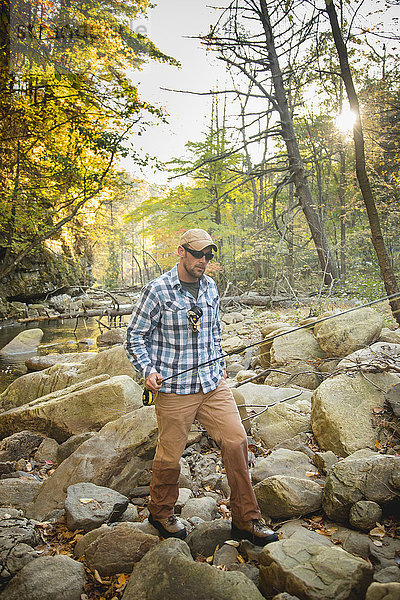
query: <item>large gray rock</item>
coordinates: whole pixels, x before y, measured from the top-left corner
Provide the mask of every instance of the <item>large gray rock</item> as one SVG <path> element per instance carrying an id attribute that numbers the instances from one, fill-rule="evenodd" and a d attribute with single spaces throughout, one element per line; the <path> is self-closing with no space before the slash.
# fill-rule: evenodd
<path id="1" fill-rule="evenodd" d="M 210 600 L 214 598 L 221 600 L 262 600 L 262 595 L 252 581 L 240 572 L 226 572 L 216 569 L 205 563 L 194 562 L 186 542 L 171 538 L 164 541 L 148 552 L 136 566 L 124 592 L 123 600 L 186 600 Z"/>
<path id="2" fill-rule="evenodd" d="M 272 344 L 270 353 L 271 357 L 271 367 L 277 367 L 283 365 L 289 362 L 298 361 L 306 362 L 306 361 L 324 358 L 325 354 L 321 349 L 316 340 L 312 332 L 305 329 L 289 332 L 275 339 Z"/>
<path id="3" fill-rule="evenodd" d="M 0 350 L 0 355 L 7 355 L 22 354 L 31 352 L 35 351 L 40 343 L 43 336 L 43 331 L 38 328 L 34 329 L 29 329 L 20 333 L 10 342 Z"/>
<path id="4" fill-rule="evenodd" d="M 254 487 L 255 492 L 260 509 L 263 515 L 274 518 L 289 518 L 312 513 L 321 508 L 322 500 L 322 489 L 320 485 L 314 481 L 308 479 L 304 479 L 282 475 L 271 476 L 263 480 Z"/>
<path id="5" fill-rule="evenodd" d="M 335 317 L 315 325 L 314 332 L 318 343 L 322 350 L 326 352 L 328 356 L 333 356 L 344 357 L 357 350 L 370 344 L 379 338 L 383 325 L 383 317 L 372 308 L 366 307 L 350 313 L 335 316 Z"/>
<path id="6" fill-rule="evenodd" d="M 150 549 L 159 544 L 159 540 L 158 536 L 141 532 L 131 523 L 117 523 L 114 527 L 105 528 L 85 550 L 85 557 L 86 563 L 92 571 L 97 570 L 101 576 L 109 576 L 118 573 L 130 573 L 137 562 L 141 560 Z"/>
<path id="7" fill-rule="evenodd" d="M 280 366 L 275 367 L 276 371 L 272 371 L 265 379 L 265 384 L 273 386 L 283 386 L 296 385 L 311 390 L 316 389 L 320 384 L 323 378 L 322 374 L 318 369 L 318 362 L 314 361 L 305 361 L 295 360 Z"/>
<path id="8" fill-rule="evenodd" d="M 278 475 L 287 475 L 293 477 L 306 478 L 306 472 L 315 472 L 314 468 L 307 456 L 302 452 L 282 448 L 274 451 L 265 458 L 263 458 L 257 462 L 252 472 L 252 482 L 257 483 L 268 477 Z"/>
<path id="9" fill-rule="evenodd" d="M 252 419 L 252 432 L 255 437 L 260 438 L 263 443 L 267 448 L 271 448 L 289 438 L 303 432 L 311 431 L 311 423 L 310 419 L 311 409 L 311 405 L 308 399 L 310 392 L 304 392 L 297 391 L 298 396 L 276 404 L 272 406 L 258 416 Z M 260 412 L 258 408 L 255 411 Z M 296 395 L 293 392 L 292 396 Z"/>
<path id="10" fill-rule="evenodd" d="M 3 439 L 0 443 L 0 462 L 12 461 L 16 461 L 22 458 L 27 460 L 33 452 L 39 447 L 43 440 L 43 435 L 33 431 L 23 430 Z"/>
<path id="11" fill-rule="evenodd" d="M 189 519 L 195 516 L 200 518 L 206 521 L 210 521 L 216 518 L 218 511 L 218 507 L 217 503 L 215 499 L 210 497 L 203 497 L 199 498 L 194 498 L 188 499 L 183 508 L 181 512 L 181 516 L 185 519 Z"/>
<path id="12" fill-rule="evenodd" d="M 333 520 L 341 522 L 347 521 L 352 505 L 361 500 L 370 500 L 382 506 L 399 500 L 400 494 L 400 457 L 369 453 L 361 450 L 334 465 L 328 473 L 323 494 L 323 508 L 327 515 Z"/>
<path id="13" fill-rule="evenodd" d="M 0 436 L 8 435 L 13 431 L 23 430 L 29 426 L 54 438 L 59 442 L 63 442 L 73 434 L 83 433 L 89 430 L 98 430 L 108 422 L 116 419 L 122 414 L 141 407 L 142 389 L 132 378 L 126 375 L 110 377 L 103 375 L 104 380 L 99 382 L 97 377 L 81 383 L 76 386 L 57 391 L 28 403 L 0 414 Z"/>
<path id="14" fill-rule="evenodd" d="M 91 352 L 78 352 L 74 353 L 52 354 L 29 357 L 29 358 L 25 360 L 25 364 L 29 371 L 41 371 L 49 368 L 57 364 L 64 364 L 66 363 L 79 365 L 88 360 L 92 359 L 95 353 Z"/>
<path id="15" fill-rule="evenodd" d="M 1 596 L 2 600 L 80 600 L 83 589 L 85 577 L 84 565 L 76 561 L 67 556 L 61 555 L 56 556 L 44 556 L 31 561 L 17 573 L 3 591 Z"/>
<path id="16" fill-rule="evenodd" d="M 400 344 L 377 342 L 369 346 L 358 350 L 348 355 L 338 363 L 337 370 L 348 371 L 360 370 L 370 372 L 376 369 L 377 371 L 384 370 L 388 372 L 393 372 L 397 373 L 400 366 Z M 391 371 L 391 367 L 395 368 Z"/>
<path id="17" fill-rule="evenodd" d="M 324 381 L 314 393 L 312 397 L 311 423 L 314 434 L 321 448 L 333 451 L 336 455 L 344 457 L 362 448 L 375 448 L 377 433 L 373 424 L 373 409 L 383 408 L 385 400 L 385 393 L 398 379 L 395 375 L 387 373 L 369 373 L 366 379 L 360 372 L 353 374 L 339 374 Z"/>
<path id="18" fill-rule="evenodd" d="M 384 583 L 373 582 L 369 587 L 366 595 L 365 600 L 400 600 L 400 583 L 396 582 Z"/>
<path id="19" fill-rule="evenodd" d="M 117 346 L 103 352 L 93 354 L 91 358 L 79 364 L 57 364 L 41 372 L 29 373 L 20 377 L 14 381 L 10 385 L 0 396 L 0 410 L 7 410 L 24 404 L 51 393 L 100 375 L 109 375 L 110 377 L 124 375 L 135 378 L 136 374 L 122 346 Z"/>
<path id="20" fill-rule="evenodd" d="M 299 389 L 287 387 L 285 388 L 278 388 L 262 384 L 256 384 L 251 382 L 243 385 L 238 388 L 245 404 L 249 407 L 253 405 L 258 406 L 269 406 L 277 402 L 286 400 L 299 394 Z M 295 399 L 307 400 L 311 400 L 312 393 L 308 390 L 302 390 L 302 393 Z M 287 437 L 291 437 L 289 434 Z"/>
<path id="21" fill-rule="evenodd" d="M 76 483 L 89 482 L 114 489 L 127 496 L 136 485 L 144 469 L 150 465 L 154 455 L 157 438 L 157 425 L 154 411 L 154 407 L 143 407 L 107 424 L 90 439 L 79 446 L 76 451 L 60 464 L 50 478 L 46 480 L 29 511 L 30 516 L 39 520 L 45 520 L 53 511 L 63 509 L 68 486 Z"/>
<path id="22" fill-rule="evenodd" d="M 185 540 L 189 547 L 194 557 L 201 555 L 207 557 L 214 553 L 217 546 L 221 547 L 226 540 L 231 539 L 231 523 L 224 519 L 219 519 L 212 521 L 199 523 L 189 534 Z"/>
<path id="23" fill-rule="evenodd" d="M 288 539 L 270 544 L 264 548 L 261 554 L 260 577 L 261 588 L 265 593 L 269 593 L 271 589 L 288 592 L 304 600 L 358 600 L 364 597 L 365 592 L 372 580 L 373 572 L 373 567 L 361 558 L 355 557 L 338 547 L 319 544 L 309 544 L 305 545 L 303 541 Z"/>
<path id="24" fill-rule="evenodd" d="M 14 575 L 29 562 L 39 556 L 37 552 L 33 550 L 33 546 L 39 544 L 40 538 L 33 522 L 21 517 L 13 517 L 9 514 L 9 518 L 0 518 L 0 584 Z"/>
<path id="25" fill-rule="evenodd" d="M 129 501 L 127 497 L 114 490 L 101 486 L 94 485 L 93 483 L 78 483 L 68 487 L 65 505 L 66 522 L 69 530 L 81 529 L 85 531 L 89 531 L 98 527 L 103 523 L 107 521 L 116 521 L 127 508 Z"/>
<path id="26" fill-rule="evenodd" d="M 41 482 L 34 479 L 10 478 L 0 480 L 0 506 L 10 506 L 25 511 L 31 503 L 43 484 Z"/>

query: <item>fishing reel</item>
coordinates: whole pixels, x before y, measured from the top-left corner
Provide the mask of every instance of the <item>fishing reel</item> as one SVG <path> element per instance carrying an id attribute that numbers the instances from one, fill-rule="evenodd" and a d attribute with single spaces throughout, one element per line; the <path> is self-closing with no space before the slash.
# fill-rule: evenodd
<path id="1" fill-rule="evenodd" d="M 145 406 L 149 406 L 153 404 L 154 400 L 154 395 L 152 391 L 148 389 L 145 388 L 143 391 L 142 400 L 143 405 Z"/>
<path id="2" fill-rule="evenodd" d="M 197 333 L 201 332 L 200 331 L 201 320 L 203 312 L 201 308 L 197 306 L 192 306 L 187 312 L 187 316 L 189 324 L 191 327 L 193 332 Z"/>

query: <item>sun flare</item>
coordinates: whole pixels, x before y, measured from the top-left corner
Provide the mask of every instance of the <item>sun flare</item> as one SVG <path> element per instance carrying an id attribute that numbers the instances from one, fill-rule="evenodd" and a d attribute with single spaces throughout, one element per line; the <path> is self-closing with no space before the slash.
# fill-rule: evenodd
<path id="1" fill-rule="evenodd" d="M 337 129 L 343 133 L 351 132 L 356 121 L 356 115 L 353 110 L 348 109 L 344 109 L 335 119 Z"/>

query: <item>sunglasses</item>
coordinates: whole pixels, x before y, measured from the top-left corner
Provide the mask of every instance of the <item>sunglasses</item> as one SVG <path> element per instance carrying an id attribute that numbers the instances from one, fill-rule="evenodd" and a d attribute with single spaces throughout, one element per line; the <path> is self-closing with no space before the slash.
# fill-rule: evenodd
<path id="1" fill-rule="evenodd" d="M 198 251 L 192 249 L 185 246 L 182 247 L 187 251 L 194 257 L 198 259 L 205 257 L 207 261 L 209 261 L 213 259 L 214 255 L 212 252 L 208 252 Z"/>

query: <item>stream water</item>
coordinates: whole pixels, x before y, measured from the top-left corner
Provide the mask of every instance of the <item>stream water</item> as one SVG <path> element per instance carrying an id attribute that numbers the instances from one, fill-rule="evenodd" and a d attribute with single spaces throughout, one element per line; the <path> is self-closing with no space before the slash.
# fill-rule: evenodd
<path id="1" fill-rule="evenodd" d="M 92 351 L 97 351 L 96 338 L 100 333 L 99 324 L 95 318 L 79 319 L 77 324 L 76 319 L 66 319 L 62 321 L 53 321 L 35 322 L 24 324 L 3 325 L 0 329 L 0 350 L 18 334 L 27 329 L 40 328 L 44 333 L 41 343 L 36 352 L 5 356 L 0 355 L 0 393 L 15 379 L 26 372 L 25 360 L 31 356 L 58 353 Z"/>

